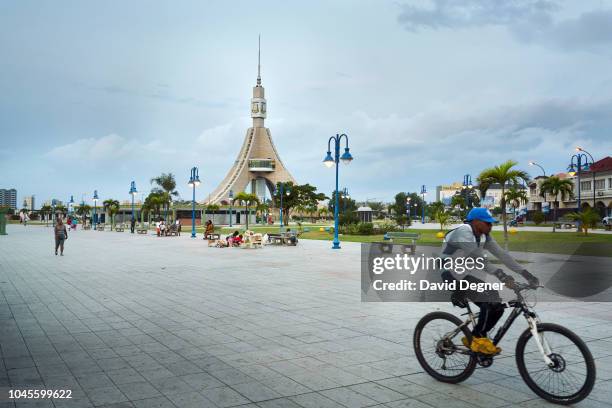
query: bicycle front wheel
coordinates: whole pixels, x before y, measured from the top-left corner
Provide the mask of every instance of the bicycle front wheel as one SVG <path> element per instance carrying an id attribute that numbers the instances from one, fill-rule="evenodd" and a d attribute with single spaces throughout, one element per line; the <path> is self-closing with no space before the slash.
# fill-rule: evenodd
<path id="1" fill-rule="evenodd" d="M 462 344 L 461 337 L 466 337 L 467 341 L 471 343 L 471 333 L 459 318 L 449 313 L 443 312 L 433 312 L 424 316 L 418 323 L 414 331 L 413 342 L 416 356 L 420 364 L 427 373 L 439 381 L 450 383 L 458 383 L 469 378 L 476 368 L 476 360 L 472 353 Z"/>
<path id="2" fill-rule="evenodd" d="M 516 350 L 516 360 L 519 372 L 526 384 L 540 397 L 550 402 L 560 404 L 573 404 L 583 400 L 589 395 L 595 383 L 596 371 L 593 358 L 587 346 L 575 333 L 564 327 L 555 324 L 543 323 L 538 325 L 538 334 L 541 344 L 547 343 L 550 349 L 548 356 L 554 364 L 550 365 L 545 363 L 544 359 L 530 330 L 526 330 L 518 340 Z"/>

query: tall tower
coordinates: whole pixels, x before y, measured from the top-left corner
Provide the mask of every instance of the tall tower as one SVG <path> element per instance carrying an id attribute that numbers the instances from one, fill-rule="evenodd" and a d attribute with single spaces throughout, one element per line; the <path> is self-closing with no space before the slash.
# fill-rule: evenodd
<path id="1" fill-rule="evenodd" d="M 236 194 L 243 191 L 255 194 L 262 200 L 270 197 L 277 183 L 290 181 L 295 183 L 295 180 L 288 171 L 281 160 L 272 139 L 270 130 L 264 126 L 267 110 L 264 88 L 261 84 L 260 55 L 260 46 L 258 52 L 258 70 L 256 86 L 253 87 L 253 96 L 251 100 L 251 115 L 253 122 L 252 127 L 248 128 L 242 147 L 232 167 L 218 187 L 211 193 L 209 203 L 225 204 L 230 202 L 229 193 L 231 189 Z"/>

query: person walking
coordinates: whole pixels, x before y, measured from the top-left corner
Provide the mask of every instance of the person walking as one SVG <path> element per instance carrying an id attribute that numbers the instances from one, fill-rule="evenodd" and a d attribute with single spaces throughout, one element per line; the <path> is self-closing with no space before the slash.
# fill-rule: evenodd
<path id="1" fill-rule="evenodd" d="M 56 225 L 54 226 L 55 248 L 55 255 L 58 255 L 58 247 L 60 250 L 60 255 L 63 256 L 64 247 L 64 243 L 68 236 L 66 227 L 61 218 L 62 217 L 58 217 Z"/>

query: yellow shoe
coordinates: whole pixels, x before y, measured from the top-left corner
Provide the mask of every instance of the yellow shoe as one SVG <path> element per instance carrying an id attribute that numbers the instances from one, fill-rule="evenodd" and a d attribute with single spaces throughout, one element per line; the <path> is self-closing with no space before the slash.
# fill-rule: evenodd
<path id="1" fill-rule="evenodd" d="M 498 354 L 502 351 L 500 347 L 495 346 L 489 338 L 485 337 L 473 337 L 471 344 L 469 346 L 472 351 L 478 353 L 489 355 L 493 355 Z M 467 342 L 467 338 L 464 343 Z"/>

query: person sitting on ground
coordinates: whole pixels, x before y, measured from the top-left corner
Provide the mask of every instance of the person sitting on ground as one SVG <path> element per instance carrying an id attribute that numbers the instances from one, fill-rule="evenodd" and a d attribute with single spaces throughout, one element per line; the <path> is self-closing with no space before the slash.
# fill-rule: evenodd
<path id="1" fill-rule="evenodd" d="M 226 238 L 228 245 L 232 245 L 234 240 L 239 236 L 239 231 L 235 230 L 231 235 Z"/>
<path id="2" fill-rule="evenodd" d="M 238 247 L 244 242 L 244 238 L 242 234 L 240 234 L 233 239 L 232 244 L 233 246 Z"/>

